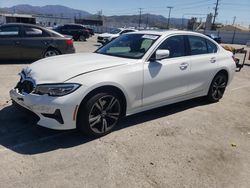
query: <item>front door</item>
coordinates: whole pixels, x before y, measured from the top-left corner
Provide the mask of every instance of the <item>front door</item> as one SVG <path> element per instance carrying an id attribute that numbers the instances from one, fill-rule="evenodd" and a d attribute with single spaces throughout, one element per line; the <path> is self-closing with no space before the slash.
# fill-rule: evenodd
<path id="1" fill-rule="evenodd" d="M 190 61 L 186 58 L 185 37 L 181 35 L 177 35 L 168 38 L 160 45 L 158 49 L 166 49 L 170 51 L 170 54 L 168 58 L 161 60 L 152 60 L 156 58 L 152 57 L 149 61 L 144 63 L 144 78 L 143 101 L 143 105 L 146 106 L 153 104 L 160 103 L 164 101 L 172 99 L 183 96 L 188 92 L 189 81 L 190 79 Z"/>
<path id="2" fill-rule="evenodd" d="M 15 59 L 20 59 L 20 54 L 21 56 L 20 49 L 21 49 L 20 44 L 20 28 L 17 26 L 3 26 L 1 27 L 0 28 L 0 59 L 12 60 Z"/>

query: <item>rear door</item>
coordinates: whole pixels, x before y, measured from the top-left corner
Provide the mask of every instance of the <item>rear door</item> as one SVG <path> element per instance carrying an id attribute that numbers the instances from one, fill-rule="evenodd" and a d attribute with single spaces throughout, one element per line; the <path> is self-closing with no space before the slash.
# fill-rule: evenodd
<path id="1" fill-rule="evenodd" d="M 189 58 L 191 65 L 191 72 L 192 76 L 190 82 L 189 90 L 191 93 L 200 92 L 205 90 L 209 87 L 211 80 L 214 76 L 217 71 L 218 66 L 217 59 L 218 61 L 217 53 L 218 49 L 216 45 L 211 41 L 205 38 L 197 36 L 192 36 L 190 35 L 186 37 L 188 37 L 189 45 Z"/>
<path id="2" fill-rule="evenodd" d="M 73 25 L 64 25 L 61 29 L 61 34 L 72 36 L 74 39 L 75 40 L 77 40 L 79 36 L 79 32 L 78 32 L 79 30 L 77 26 Z"/>
<path id="3" fill-rule="evenodd" d="M 22 51 L 22 58 L 27 59 L 38 59 L 42 57 L 45 52 L 52 41 L 52 39 L 48 33 L 40 28 L 36 27 L 28 26 L 24 26 L 23 29 L 22 36 L 20 41 L 22 48 L 21 53 Z"/>
<path id="4" fill-rule="evenodd" d="M 15 59 L 20 59 L 21 55 L 20 50 L 21 49 L 20 44 L 20 27 L 18 26 L 14 26 L 14 25 L 12 26 L 4 26 L 0 27 L 0 59 L 10 59 L 8 60 Z"/>
<path id="5" fill-rule="evenodd" d="M 70 30 L 70 26 L 66 25 L 62 26 L 60 29 L 60 33 L 66 35 L 71 35 Z"/>

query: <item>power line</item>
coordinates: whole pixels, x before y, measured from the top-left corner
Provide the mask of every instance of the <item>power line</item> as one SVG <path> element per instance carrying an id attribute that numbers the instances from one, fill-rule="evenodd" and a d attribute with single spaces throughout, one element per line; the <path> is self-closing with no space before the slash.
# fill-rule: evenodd
<path id="1" fill-rule="evenodd" d="M 174 6 L 179 6 L 183 7 L 183 5 L 195 5 L 204 3 L 208 3 L 209 1 L 213 1 L 211 0 L 204 0 L 200 1 L 193 1 L 186 3 L 181 2 L 181 3 L 174 4 Z"/>

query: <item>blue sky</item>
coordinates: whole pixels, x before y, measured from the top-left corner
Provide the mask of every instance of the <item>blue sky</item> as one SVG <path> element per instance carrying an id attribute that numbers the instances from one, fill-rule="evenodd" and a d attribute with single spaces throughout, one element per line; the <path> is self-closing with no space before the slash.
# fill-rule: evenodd
<path id="1" fill-rule="evenodd" d="M 207 13 L 215 11 L 214 10 L 216 0 L 184 0 L 180 1 L 166 0 L 125 0 L 123 1 L 115 0 L 53 0 L 0 0 L 0 7 L 8 7 L 19 4 L 28 4 L 36 6 L 51 5 L 62 5 L 77 9 L 85 10 L 91 13 L 97 13 L 97 11 L 102 10 L 104 15 L 112 15 L 135 14 L 139 14 L 139 8 L 143 8 L 143 13 L 160 14 L 167 17 L 168 15 L 168 11 L 167 6 L 173 6 L 171 17 L 182 18 L 180 17 L 189 18 L 193 16 L 204 18 Z M 250 23 L 250 0 L 243 0 L 239 1 L 231 0 L 220 0 L 219 10 L 219 14 L 216 21 L 231 24 L 233 21 L 233 17 L 236 16 L 236 23 L 242 25 L 249 27 Z"/>

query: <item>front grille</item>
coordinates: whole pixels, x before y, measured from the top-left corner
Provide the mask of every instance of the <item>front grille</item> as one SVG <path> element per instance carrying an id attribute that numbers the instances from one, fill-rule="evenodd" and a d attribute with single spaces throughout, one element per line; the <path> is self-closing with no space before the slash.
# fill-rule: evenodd
<path id="1" fill-rule="evenodd" d="M 34 83 L 32 81 L 28 80 L 23 80 L 25 81 L 20 80 L 17 85 L 16 88 L 17 90 L 18 88 L 19 93 L 23 93 L 21 94 L 25 93 L 29 94 L 30 93 L 34 90 Z"/>

